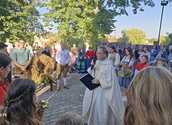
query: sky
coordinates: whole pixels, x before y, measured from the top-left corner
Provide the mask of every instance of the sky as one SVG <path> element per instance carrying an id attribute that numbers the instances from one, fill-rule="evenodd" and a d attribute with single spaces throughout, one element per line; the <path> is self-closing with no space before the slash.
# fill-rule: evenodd
<path id="1" fill-rule="evenodd" d="M 133 10 L 129 9 L 128 8 L 129 16 L 120 16 L 116 18 L 117 21 L 115 25 L 116 25 L 116 31 L 115 31 L 112 33 L 118 36 L 121 36 L 121 31 L 125 29 L 134 28 L 138 28 L 143 30 L 146 34 L 148 38 L 156 38 L 158 37 L 158 33 L 159 29 L 160 19 L 162 8 L 160 4 L 161 0 L 154 0 L 155 2 L 155 7 L 145 7 L 145 10 L 142 12 L 140 12 L 137 14 L 136 15 L 131 12 Z M 167 32 L 172 33 L 172 2 L 165 7 L 163 19 L 161 34 L 164 35 L 166 35 Z"/>
<path id="2" fill-rule="evenodd" d="M 116 27 L 115 31 L 111 34 L 117 35 L 115 36 L 119 37 L 121 36 L 121 31 L 127 29 L 134 28 L 138 28 L 144 31 L 146 34 L 148 38 L 157 38 L 158 36 L 159 27 L 160 21 L 160 17 L 162 9 L 161 4 L 160 6 L 161 0 L 154 0 L 155 4 L 155 7 L 144 7 L 144 11 L 142 12 L 138 12 L 137 14 L 133 14 L 131 8 L 128 8 L 127 10 L 129 14 L 128 16 L 119 16 L 115 18 L 117 21 L 115 25 Z M 164 35 L 165 35 L 169 32 L 170 33 L 172 33 L 172 2 L 165 7 L 163 19 L 161 34 Z M 47 9 L 43 8 L 39 8 L 39 12 L 42 14 L 47 12 Z"/>

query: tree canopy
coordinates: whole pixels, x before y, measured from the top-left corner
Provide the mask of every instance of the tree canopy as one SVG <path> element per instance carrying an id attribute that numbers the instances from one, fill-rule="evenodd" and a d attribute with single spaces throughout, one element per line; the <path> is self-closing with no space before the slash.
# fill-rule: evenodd
<path id="1" fill-rule="evenodd" d="M 70 42 L 71 39 L 75 41 L 75 39 L 83 41 L 90 43 L 94 46 L 97 41 L 106 39 L 105 38 L 105 34 L 108 34 L 112 32 L 115 28 L 115 17 L 118 15 L 124 14 L 128 14 L 126 10 L 127 7 L 132 6 L 134 14 L 135 12 L 136 14 L 138 10 L 143 11 L 143 6 L 146 5 L 150 6 L 154 6 L 154 4 L 152 0 L 101 0 L 50 0 L 44 4 L 44 7 L 48 8 L 49 12 L 49 13 L 46 14 L 46 17 L 44 21 L 48 24 L 53 21 L 54 22 L 58 24 L 57 27 L 60 37 L 66 41 Z"/>
<path id="2" fill-rule="evenodd" d="M 165 45 L 168 44 L 167 41 L 167 36 L 161 35 L 160 38 L 160 43 L 161 45 Z"/>
<path id="3" fill-rule="evenodd" d="M 26 40 L 31 41 L 36 33 L 43 30 L 43 28 L 38 19 L 39 14 L 36 8 L 39 2 L 40 7 L 46 7 L 49 11 L 45 16 L 44 21 L 48 25 L 53 24 L 51 25 L 57 24 L 56 28 L 61 39 L 62 40 L 68 42 L 69 44 L 73 43 L 84 42 L 91 43 L 94 47 L 98 41 L 106 40 L 105 36 L 115 30 L 115 21 L 116 23 L 115 17 L 119 15 L 128 15 L 126 8 L 131 6 L 133 10 L 133 13 L 137 13 L 137 11 L 143 11 L 145 6 L 154 6 L 153 0 L 0 0 L 0 32 L 1 30 L 0 36 L 0 40 L 4 42 L 6 38 L 13 40 L 17 38 L 21 38 Z"/>
<path id="4" fill-rule="evenodd" d="M 134 28 L 132 29 L 122 31 L 123 36 L 122 36 L 125 41 L 131 44 L 145 44 L 147 40 L 146 41 L 146 36 L 145 32 L 139 29 Z"/>
<path id="5" fill-rule="evenodd" d="M 42 26 L 41 25 L 38 20 L 38 17 L 37 17 L 39 14 L 37 10 L 36 11 L 35 1 L 29 0 L 1 0 L 0 3 L 0 31 L 2 32 L 0 35 L 0 41 L 5 41 L 7 37 L 8 38 L 11 40 L 16 40 L 14 39 L 20 38 L 25 40 L 29 42 L 33 40 L 33 36 L 39 31 L 37 30 L 43 30 Z"/>
<path id="6" fill-rule="evenodd" d="M 166 41 L 168 44 L 172 44 L 172 33 L 168 33 L 167 35 L 169 36 L 166 37 Z"/>

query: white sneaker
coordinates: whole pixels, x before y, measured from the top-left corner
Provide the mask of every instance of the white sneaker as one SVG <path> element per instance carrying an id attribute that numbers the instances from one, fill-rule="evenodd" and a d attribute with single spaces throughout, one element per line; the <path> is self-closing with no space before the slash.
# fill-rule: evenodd
<path id="1" fill-rule="evenodd" d="M 56 83 L 57 90 L 59 91 L 61 87 L 60 86 L 60 80 L 57 80 Z"/>
<path id="2" fill-rule="evenodd" d="M 63 86 L 65 89 L 69 89 L 67 81 L 69 80 L 67 78 L 63 78 L 63 85 L 65 86 Z"/>
<path id="3" fill-rule="evenodd" d="M 67 78 L 63 78 L 64 85 L 66 88 L 67 84 Z"/>

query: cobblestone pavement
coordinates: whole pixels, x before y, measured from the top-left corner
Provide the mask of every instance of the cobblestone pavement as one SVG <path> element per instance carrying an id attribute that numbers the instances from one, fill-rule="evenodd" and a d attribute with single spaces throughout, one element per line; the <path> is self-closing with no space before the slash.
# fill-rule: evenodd
<path id="1" fill-rule="evenodd" d="M 69 111 L 75 112 L 81 114 L 82 109 L 82 105 L 83 97 L 85 91 L 85 87 L 83 85 L 79 80 L 80 76 L 79 74 L 71 74 L 71 77 L 68 81 L 68 85 L 70 89 L 64 89 L 63 91 L 57 92 L 58 91 L 51 92 L 49 91 L 40 96 L 39 99 L 48 99 L 49 101 L 49 105 L 47 110 L 45 111 L 43 121 L 44 121 L 44 125 L 54 125 L 57 120 L 61 114 L 62 114 Z"/>

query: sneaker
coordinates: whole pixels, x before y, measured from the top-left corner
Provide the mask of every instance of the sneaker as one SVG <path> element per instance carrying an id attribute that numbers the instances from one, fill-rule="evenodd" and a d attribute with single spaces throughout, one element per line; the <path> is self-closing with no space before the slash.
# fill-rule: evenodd
<path id="1" fill-rule="evenodd" d="M 60 80 L 57 80 L 56 84 L 57 90 L 58 92 L 61 88 L 60 83 Z"/>
<path id="2" fill-rule="evenodd" d="M 65 89 L 69 89 L 69 87 L 67 87 L 68 83 L 67 84 L 68 79 L 67 78 L 63 78 L 63 84 Z"/>
<path id="3" fill-rule="evenodd" d="M 67 86 L 67 78 L 63 78 L 64 86 Z"/>

